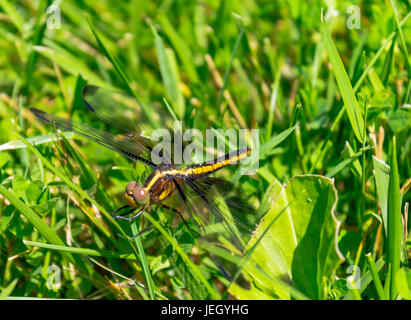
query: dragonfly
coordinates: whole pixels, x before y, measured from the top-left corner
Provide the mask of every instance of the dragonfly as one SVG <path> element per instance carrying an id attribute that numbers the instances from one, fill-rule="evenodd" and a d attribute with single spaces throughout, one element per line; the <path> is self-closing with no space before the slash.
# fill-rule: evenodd
<path id="1" fill-rule="evenodd" d="M 229 194 L 237 188 L 230 182 L 210 175 L 228 166 L 237 163 L 250 155 L 251 150 L 247 145 L 208 161 L 186 165 L 176 164 L 171 153 L 164 150 L 160 151 L 161 162 L 152 160 L 154 151 L 158 142 L 151 139 L 150 133 L 155 125 L 176 131 L 171 125 L 170 115 L 154 106 L 141 101 L 124 93 L 87 84 L 82 91 L 83 102 L 90 112 L 111 128 L 117 129 L 120 133 L 115 134 L 95 128 L 83 123 L 63 118 L 36 108 L 29 109 L 39 119 L 57 128 L 70 131 L 97 143 L 134 161 L 139 162 L 151 169 L 151 173 L 142 184 L 132 181 L 127 184 L 124 194 L 126 204 L 112 213 L 112 218 L 133 221 L 144 213 L 149 213 L 154 206 L 161 207 L 174 213 L 179 216 L 190 232 L 199 234 L 210 243 L 218 243 L 219 248 L 227 251 L 242 254 L 247 240 L 250 236 L 253 226 L 238 217 L 234 213 L 244 216 L 244 211 L 254 214 L 252 207 L 230 199 Z M 230 279 L 230 275 L 220 262 L 215 262 L 224 275 Z M 132 236 L 129 240 L 141 235 L 147 228 Z M 192 220 L 191 226 L 187 223 L 187 219 Z"/>

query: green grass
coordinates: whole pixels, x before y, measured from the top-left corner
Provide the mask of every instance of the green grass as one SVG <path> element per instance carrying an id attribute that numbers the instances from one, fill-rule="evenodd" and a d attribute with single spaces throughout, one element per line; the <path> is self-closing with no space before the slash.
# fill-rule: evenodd
<path id="1" fill-rule="evenodd" d="M 119 2 L 63 1 L 60 6 L 61 29 L 49 29 L 46 9 L 52 2 L 44 0 L 15 2 L 0 0 L 0 247 L 0 299 L 47 298 L 99 299 L 226 299 L 230 295 L 238 299 L 294 298 L 299 299 L 410 299 L 410 220 L 406 203 L 410 203 L 411 173 L 411 71 L 409 54 L 411 23 L 409 2 L 396 1 L 360 1 L 360 29 L 347 29 L 349 1 L 338 1 L 339 16 L 325 20 L 326 3 L 301 1 L 140 1 Z M 143 101 L 154 103 L 189 127 L 200 129 L 259 129 L 259 170 L 253 175 L 241 176 L 235 167 L 225 169 L 215 175 L 232 181 L 242 189 L 241 197 L 257 209 L 257 219 L 264 217 L 248 247 L 249 253 L 241 263 L 243 276 L 252 281 L 250 291 L 229 283 L 215 265 L 207 251 L 220 252 L 218 246 L 199 244 L 186 234 L 182 224 L 173 228 L 166 210 L 153 209 L 147 218 L 154 226 L 144 237 L 128 241 L 128 237 L 142 228 L 141 220 L 131 223 L 110 219 L 110 213 L 124 204 L 122 193 L 129 180 L 143 181 L 150 171 L 96 144 L 66 133 L 55 135 L 54 128 L 39 121 L 28 110 L 32 107 L 111 131 L 88 112 L 81 99 L 81 89 L 87 83 L 117 89 Z M 60 289 L 47 287 L 51 266 L 60 267 L 62 280 Z M 279 258 L 284 248 L 277 246 L 280 239 L 288 239 L 286 254 Z M 352 266 L 361 272 L 350 283 Z M 144 109 L 145 118 L 154 121 L 149 109 Z M 301 269 L 301 258 L 306 269 Z"/>

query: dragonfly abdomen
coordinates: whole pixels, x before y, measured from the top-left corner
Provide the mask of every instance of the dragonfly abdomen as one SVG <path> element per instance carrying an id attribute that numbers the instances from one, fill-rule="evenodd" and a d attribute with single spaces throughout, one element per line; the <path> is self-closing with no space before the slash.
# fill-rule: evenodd
<path id="1" fill-rule="evenodd" d="M 192 177 L 190 178 L 205 176 L 210 174 L 231 164 L 233 164 L 245 158 L 250 154 L 251 150 L 249 147 L 244 147 L 232 152 L 226 154 L 211 161 L 205 162 L 180 169 L 174 167 L 160 168 L 154 171 L 147 179 L 145 183 L 145 190 L 150 193 L 150 196 L 153 202 L 158 202 L 163 200 L 173 193 L 173 180 L 183 183 L 186 177 Z"/>
<path id="2" fill-rule="evenodd" d="M 182 175 L 194 177 L 199 176 L 204 176 L 210 174 L 231 164 L 237 163 L 239 161 L 247 157 L 251 153 L 251 149 L 248 147 L 242 147 L 235 151 L 226 154 L 211 161 L 213 162 L 208 161 L 200 164 L 189 166 L 181 170 Z"/>

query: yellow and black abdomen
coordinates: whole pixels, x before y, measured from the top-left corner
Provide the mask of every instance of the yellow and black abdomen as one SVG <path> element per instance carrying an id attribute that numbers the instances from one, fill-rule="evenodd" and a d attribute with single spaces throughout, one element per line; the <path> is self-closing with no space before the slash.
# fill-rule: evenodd
<path id="1" fill-rule="evenodd" d="M 186 167 L 186 168 L 182 169 L 181 174 L 191 176 L 204 176 L 210 174 L 231 164 L 234 164 L 241 160 L 245 158 L 251 153 L 251 149 L 248 147 L 243 147 L 233 152 L 228 153 L 211 161 L 209 161 L 199 164 Z"/>
<path id="2" fill-rule="evenodd" d="M 176 180 L 180 185 L 184 184 L 184 177 L 201 177 L 212 173 L 231 164 L 234 164 L 250 155 L 251 149 L 248 147 L 244 147 L 230 153 L 228 153 L 211 161 L 186 167 L 182 169 L 178 169 L 174 167 L 160 168 L 154 171 L 146 180 L 144 188 L 150 195 L 151 201 L 155 203 L 159 202 L 165 199 L 175 192 L 176 187 L 174 184 Z"/>

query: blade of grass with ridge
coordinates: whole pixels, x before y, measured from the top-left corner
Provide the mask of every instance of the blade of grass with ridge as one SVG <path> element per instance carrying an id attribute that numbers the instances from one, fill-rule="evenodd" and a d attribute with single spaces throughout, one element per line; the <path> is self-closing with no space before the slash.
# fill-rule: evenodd
<path id="1" fill-rule="evenodd" d="M 145 217 L 151 222 L 153 226 L 157 228 L 160 232 L 173 247 L 181 257 L 187 265 L 193 274 L 197 279 L 206 289 L 212 300 L 219 300 L 220 298 L 218 294 L 210 285 L 199 270 L 198 266 L 194 264 L 178 243 L 161 225 L 157 220 L 150 215 L 145 215 Z"/>
<path id="2" fill-rule="evenodd" d="M 45 243 L 23 240 L 23 243 L 28 246 L 38 247 L 45 248 L 62 252 L 69 252 L 69 253 L 82 255 L 91 256 L 110 258 L 130 260 L 138 260 L 134 254 L 130 253 L 119 253 L 111 251 L 105 250 L 101 250 L 85 248 L 73 247 L 68 246 Z"/>
<path id="3" fill-rule="evenodd" d="M 389 276 L 390 280 L 390 287 L 389 294 L 391 300 L 396 299 L 398 292 L 395 283 L 395 276 L 400 267 L 401 253 L 401 230 L 402 226 L 401 221 L 401 201 L 399 185 L 399 181 L 396 146 L 396 137 L 394 136 L 392 140 L 392 151 L 390 165 L 391 168 L 390 173 L 388 196 L 387 218 L 388 222 L 387 235 L 387 262 L 391 267 Z"/>
<path id="4" fill-rule="evenodd" d="M 199 78 L 196 70 L 194 66 L 194 60 L 191 52 L 188 46 L 184 40 L 179 34 L 171 23 L 164 11 L 160 11 L 157 17 L 159 21 L 163 28 L 164 33 L 169 39 L 176 51 L 182 62 L 187 75 L 191 82 L 195 83 L 199 83 Z"/>
<path id="5" fill-rule="evenodd" d="M 147 282 L 150 295 L 150 299 L 155 300 L 156 296 L 155 291 L 155 287 L 148 263 L 142 243 L 141 238 L 137 236 L 134 240 L 136 244 L 138 252 L 139 252 L 141 260 L 141 263 L 145 277 Z M 137 225 L 136 221 L 134 221 L 131 226 L 131 227 L 133 234 L 137 234 L 138 232 Z"/>
<path id="6" fill-rule="evenodd" d="M 168 96 L 171 101 L 172 105 L 176 110 L 175 110 L 179 117 L 182 118 L 185 112 L 185 102 L 182 93 L 179 88 L 179 78 L 176 61 L 175 62 L 174 52 L 170 49 L 165 48 L 162 38 L 158 34 L 154 26 L 151 24 L 151 29 L 153 34 L 158 61 L 163 82 L 167 92 Z"/>
<path id="7" fill-rule="evenodd" d="M 127 74 L 122 66 L 116 57 L 111 54 L 104 44 L 102 40 L 99 36 L 89 15 L 87 13 L 86 15 L 86 19 L 98 45 L 103 52 L 104 54 L 107 58 L 112 64 L 119 78 L 122 82 L 128 94 L 132 96 L 136 96 L 135 95 L 129 84 L 129 80 Z"/>
<path id="8" fill-rule="evenodd" d="M 358 79 L 353 89 L 355 94 L 358 90 L 362 83 L 382 53 L 383 53 L 397 33 L 394 30 L 390 35 L 385 41 L 371 60 L 361 75 Z M 344 108 L 341 108 L 325 139 L 322 144 L 320 153 L 312 165 L 309 173 L 313 173 L 315 169 L 317 162 L 321 159 L 326 148 L 327 143 L 331 137 L 331 136 L 334 131 L 338 126 L 338 125 L 341 120 L 344 113 Z M 411 15 L 411 11 L 400 23 L 401 26 L 406 22 Z"/>
<path id="9" fill-rule="evenodd" d="M 359 142 L 363 143 L 364 137 L 363 138 L 364 129 L 364 123 L 361 111 L 352 86 L 336 47 L 331 36 L 328 25 L 324 22 L 322 22 L 322 32 L 323 38 L 332 67 L 333 72 L 334 74 L 344 102 L 344 106 L 349 118 L 353 131 Z"/>
<path id="10" fill-rule="evenodd" d="M 107 219 L 112 219 L 111 215 L 98 203 L 71 180 L 66 177 L 66 175 L 59 170 L 49 161 L 35 148 L 22 137 L 19 137 L 35 155 L 42 160 L 42 163 L 51 171 L 57 176 L 72 190 L 76 192 L 79 196 L 79 200 L 84 199 L 92 203 L 99 211 L 103 213 Z M 88 216 L 93 222 L 103 233 L 116 247 L 120 249 L 117 242 L 112 238 L 110 231 L 105 228 L 99 221 L 95 219 L 90 215 Z M 114 219 L 112 222 L 125 238 L 127 238 L 127 236 L 118 223 Z M 138 256 L 138 254 L 134 246 L 133 247 L 129 241 L 130 247 L 136 256 Z"/>
<path id="11" fill-rule="evenodd" d="M 89 201 L 95 205 L 106 217 L 106 218 L 111 219 L 111 215 L 100 205 L 78 186 L 75 184 L 56 168 L 46 159 L 32 146 L 23 138 L 21 137 L 22 141 L 26 144 L 29 149 L 35 153 L 38 157 L 42 158 L 44 164 L 52 171 L 58 176 L 73 190 L 80 196 L 80 199 L 85 199 Z M 92 215 L 87 215 L 93 222 L 118 249 L 120 249 L 119 244 L 114 239 L 111 235 L 109 230 L 106 230 L 105 226 L 100 223 L 98 219 L 94 219 Z M 140 257 L 139 262 L 142 266 L 148 270 L 148 266 L 147 261 L 145 257 L 144 251 L 137 252 L 136 248 L 130 243 L 132 242 L 127 242 L 133 253 L 135 257 Z M 112 222 L 117 228 L 126 239 L 127 237 L 124 232 L 117 222 L 114 219 Z M 154 286 L 152 282 L 149 286 L 152 297 L 154 300 Z M 152 279 L 150 276 L 147 279 L 148 284 Z M 59 245 L 65 245 L 62 243 L 53 243 Z M 144 265 L 145 260 L 145 267 Z"/>
<path id="12" fill-rule="evenodd" d="M 33 210 L 24 203 L 11 191 L 4 187 L 0 185 L 0 193 L 10 201 L 14 205 L 17 210 L 27 218 L 46 240 L 52 244 L 62 246 L 66 245 L 64 243 L 51 227 L 46 224 Z M 98 277 L 95 271 L 87 265 L 84 261 L 68 252 L 64 252 L 63 255 L 72 263 L 84 273 L 92 277 Z"/>

